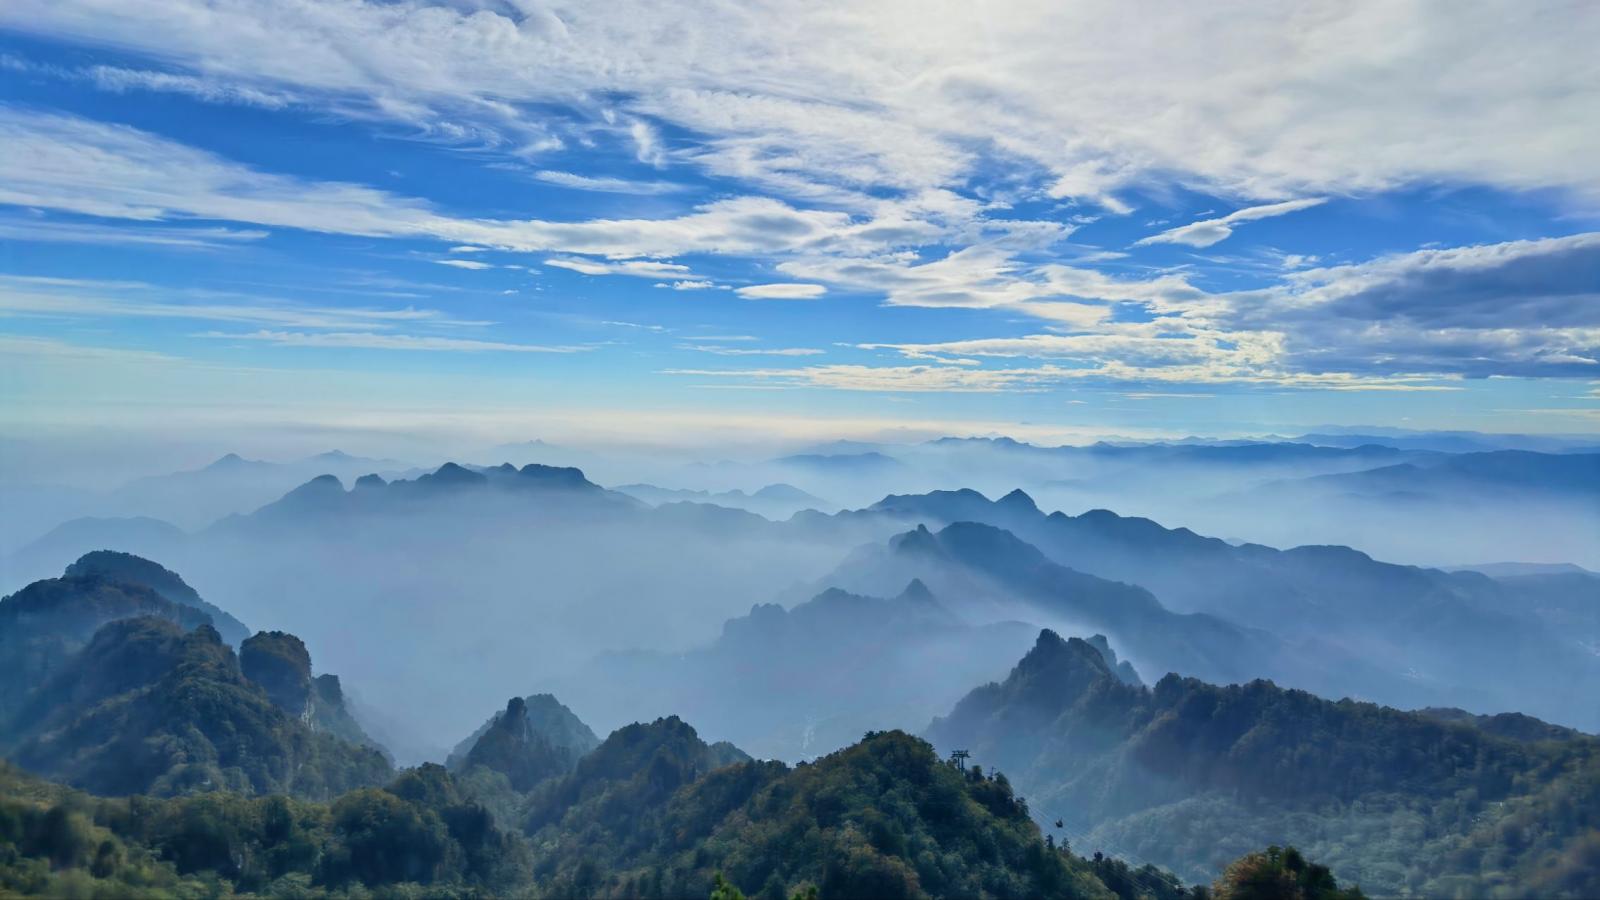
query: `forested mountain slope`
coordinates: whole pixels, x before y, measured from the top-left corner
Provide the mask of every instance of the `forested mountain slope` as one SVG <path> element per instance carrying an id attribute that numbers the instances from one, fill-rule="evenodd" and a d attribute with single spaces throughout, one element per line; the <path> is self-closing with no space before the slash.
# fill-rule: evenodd
<path id="1" fill-rule="evenodd" d="M 1119 681 L 1089 644 L 1046 631 L 1005 680 L 976 689 L 926 732 L 938 747 L 967 749 L 1005 769 L 1046 819 L 1061 818 L 1079 848 L 1100 847 L 1198 878 L 1255 845 L 1292 842 L 1332 867 L 1339 877 L 1380 895 L 1593 895 L 1600 890 L 1600 740 L 1580 734 L 1549 740 L 1501 737 L 1484 727 L 1352 701 L 1329 701 L 1261 681 L 1224 687 L 1169 675 L 1148 689 Z"/>
<path id="2" fill-rule="evenodd" d="M 391 765 L 347 710 L 337 676 L 313 675 L 310 656 L 297 636 L 267 631 L 241 641 L 237 654 L 212 625 L 212 610 L 240 629 L 238 622 L 200 600 L 177 575 L 149 561 L 124 554 L 94 553 L 74 564 L 62 578 L 37 582 L 0 601 L 0 752 L 30 770 L 100 794 L 178 794 L 219 789 L 323 798 L 390 778 Z"/>

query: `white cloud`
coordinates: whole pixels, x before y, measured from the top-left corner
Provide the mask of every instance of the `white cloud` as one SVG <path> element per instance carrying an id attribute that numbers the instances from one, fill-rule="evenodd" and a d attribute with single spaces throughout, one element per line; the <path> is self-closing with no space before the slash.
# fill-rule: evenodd
<path id="1" fill-rule="evenodd" d="M 178 358 L 157 352 L 134 349 L 91 346 L 70 343 L 53 339 L 19 335 L 0 334 L 0 354 L 10 359 L 26 357 L 44 361 L 57 361 L 69 364 L 88 362 L 104 362 L 164 365 L 183 362 Z"/>
<path id="2" fill-rule="evenodd" d="M 179 0 L 155 5 L 96 0 L 13 0 L 0 8 L 0 22 L 13 30 L 145 53 L 182 70 L 268 91 L 310 95 L 326 105 L 510 146 L 547 146 L 560 139 L 527 104 L 572 104 L 591 114 L 599 97 L 618 98 L 615 120 L 549 127 L 622 129 L 641 159 L 661 152 L 650 119 L 703 135 L 680 154 L 713 171 L 792 192 L 957 185 L 981 163 L 1002 157 L 1035 174 L 1058 196 L 1088 199 L 1125 212 L 1126 190 L 1154 180 L 1256 199 L 1381 190 L 1403 184 L 1478 182 L 1510 189 L 1560 188 L 1600 198 L 1600 175 L 1590 158 L 1597 139 L 1596 17 L 1540 9 L 1400 4 L 1275 4 L 1244 2 L 1170 7 L 1157 17 L 1119 3 L 1009 4 L 1002 8 L 893 0 L 840 11 L 794 0 L 736 16 L 711 0 L 673 4 L 556 2 L 525 8 L 340 0 L 324 2 Z M 651 130 L 647 141 L 631 133 L 636 122 Z"/>
<path id="3" fill-rule="evenodd" d="M 884 292 L 889 306 L 994 308 L 1012 310 L 1072 327 L 1089 327 L 1109 317 L 1111 310 L 1103 302 L 1139 302 L 1164 311 L 1185 308 L 1205 300 L 1207 296 L 1176 274 L 1148 279 L 1118 279 L 1094 270 L 1053 263 L 1026 265 L 1018 259 L 1018 250 L 991 241 L 954 251 L 941 258 L 924 262 L 908 254 L 892 254 L 869 258 L 833 257 L 803 257 L 777 266 L 785 274 L 850 286 L 859 290 Z M 1061 298 L 1095 301 L 1100 303 L 1072 302 Z"/>
<path id="4" fill-rule="evenodd" d="M 434 218 L 419 201 L 407 200 L 370 188 L 334 182 L 313 182 L 256 171 L 140 130 L 60 114 L 32 112 L 0 104 L 0 202 L 105 217 L 151 221 L 181 217 L 227 220 L 316 231 L 332 231 L 372 236 L 425 234 Z"/>
<path id="5" fill-rule="evenodd" d="M 99 65 L 86 70 L 86 76 L 103 89 L 119 93 L 137 90 L 185 94 L 207 102 L 255 106 L 271 109 L 283 109 L 295 101 L 291 94 L 265 90 L 228 82 L 193 76 Z"/>
<path id="6" fill-rule="evenodd" d="M 859 236 L 873 226 L 837 211 L 797 209 L 770 197 L 736 197 L 710 202 L 680 216 L 658 219 L 598 219 L 576 221 L 461 219 L 436 213 L 427 202 L 360 185 L 308 180 L 261 172 L 144 131 L 59 114 L 31 112 L 0 104 L 0 202 L 105 217 L 153 221 L 177 218 L 219 219 L 320 232 L 381 237 L 427 237 L 447 242 L 520 251 L 552 251 L 618 258 L 675 256 L 693 252 L 750 255 L 785 253 L 808 248 L 876 246 L 876 242 Z"/>
<path id="7" fill-rule="evenodd" d="M 176 227 L 145 225 L 137 226 L 124 224 L 114 226 L 89 222 L 70 222 L 35 217 L 0 217 L 0 239 L 52 243 L 113 244 L 139 245 L 184 250 L 213 250 L 244 245 L 267 238 L 270 233 L 264 230 L 220 227 Z"/>
<path id="8" fill-rule="evenodd" d="M 1414 392 L 1460 390 L 1431 375 L 1377 377 L 1337 373 L 1219 373 L 1202 366 L 1183 366 L 1143 368 L 1118 364 L 1095 368 L 1074 368 L 1055 365 L 993 369 L 946 365 L 872 366 L 842 364 L 779 369 L 714 370 L 694 369 L 668 369 L 665 374 L 718 378 L 857 391 L 974 393 L 1037 392 L 1065 383 L 1090 379 L 1130 383 L 1216 384 L 1231 383 L 1341 391 L 1381 391 Z"/>
<path id="9" fill-rule="evenodd" d="M 679 192 L 685 189 L 683 185 L 662 181 L 642 181 L 613 177 L 591 176 L 562 171 L 541 170 L 534 173 L 533 177 L 544 182 L 573 189 L 595 192 L 641 195 L 655 195 Z"/>
<path id="10" fill-rule="evenodd" d="M 646 260 L 629 260 L 617 262 L 572 258 L 553 258 L 544 260 L 545 265 L 566 269 L 593 276 L 616 275 L 650 278 L 685 276 L 692 274 L 687 266 L 679 264 Z"/>
<path id="11" fill-rule="evenodd" d="M 717 287 L 715 283 L 709 280 L 699 279 L 697 280 L 680 280 L 669 283 L 665 282 L 654 283 L 653 288 L 665 288 L 680 291 L 705 290 Z"/>
<path id="12" fill-rule="evenodd" d="M 582 346 L 546 346 L 471 339 L 386 333 L 323 332 L 311 333 L 261 330 L 249 333 L 206 332 L 196 336 L 218 339 L 260 341 L 286 346 L 343 349 L 369 349 L 407 351 L 548 353 L 563 354 L 584 352 L 593 348 Z"/>
<path id="13" fill-rule="evenodd" d="M 1557 238 L 1396 254 L 1360 264 L 1293 271 L 1267 289 L 1208 295 L 1181 281 L 1116 282 L 1098 273 L 1054 268 L 1049 280 L 1067 292 L 1134 303 L 1159 315 L 1147 322 L 1095 322 L 1060 333 L 919 343 L 873 343 L 860 346 L 949 364 L 967 358 L 1022 358 L 1070 362 L 1084 372 L 1113 380 L 1274 383 L 1342 389 L 1416 389 L 1425 381 L 1500 375 L 1592 377 L 1600 368 L 1600 287 L 1592 276 L 1600 262 L 1600 232 Z"/>
<path id="14" fill-rule="evenodd" d="M 637 159 L 641 162 L 660 168 L 666 164 L 667 156 L 656 131 L 647 121 L 636 119 L 629 124 L 628 132 L 635 145 Z"/>
<path id="15" fill-rule="evenodd" d="M 1358 264 L 1291 271 L 1276 288 L 1229 296 L 1224 320 L 1233 328 L 1276 328 L 1286 333 L 1285 351 L 1299 367 L 1364 372 L 1431 371 L 1478 376 L 1504 375 L 1592 377 L 1600 368 L 1600 253 L 1600 231 L 1560 237 L 1394 254 Z"/>
<path id="16" fill-rule="evenodd" d="M 1136 400 L 1181 399 L 1209 399 L 1217 396 L 1209 393 L 1189 392 L 1181 392 L 1139 391 L 1137 392 L 1123 392 L 1118 395 L 1125 399 Z"/>
<path id="17" fill-rule="evenodd" d="M 493 264 L 473 260 L 459 259 L 437 259 L 431 261 L 439 265 L 468 270 L 483 270 L 496 268 Z"/>
<path id="18" fill-rule="evenodd" d="M 823 354 L 824 350 L 812 348 L 751 348 L 710 345 L 680 345 L 677 349 L 727 356 L 810 356 Z"/>
<path id="19" fill-rule="evenodd" d="M 829 365 L 782 369 L 714 370 L 668 369 L 666 374 L 773 382 L 789 386 L 809 386 L 851 391 L 977 393 L 1039 390 L 1059 378 L 1053 366 L 1035 369 L 979 370 L 942 366 L 877 367 L 857 365 Z"/>
<path id="20" fill-rule="evenodd" d="M 1233 235 L 1233 225 L 1287 214 L 1320 205 L 1326 202 L 1326 198 L 1306 198 L 1244 208 L 1222 217 L 1198 221 L 1161 232 L 1135 242 L 1135 246 L 1162 243 L 1182 244 L 1193 247 L 1209 247 Z"/>
<path id="21" fill-rule="evenodd" d="M 257 297 L 195 292 L 190 302 L 174 302 L 173 295 L 183 293 L 136 283 L 85 280 L 47 279 L 0 275 L 0 316 L 27 316 L 33 318 L 149 318 L 246 323 L 305 329 L 345 329 L 356 328 L 386 330 L 402 326 L 484 326 L 492 323 L 453 319 L 437 310 L 412 308 L 380 309 L 343 306 L 323 307 L 273 301 Z"/>
<path id="22" fill-rule="evenodd" d="M 896 351 L 908 358 L 935 361 L 941 364 L 966 364 L 965 358 L 1022 358 L 1054 361 L 1045 369 L 1058 379 L 1096 378 L 1125 383 L 1265 384 L 1338 390 L 1443 390 L 1451 376 L 1425 370 L 1370 373 L 1319 370 L 1309 371 L 1296 363 L 1282 332 L 1208 329 L 1171 321 L 1109 325 L 1100 334 L 1037 334 L 1011 338 L 990 338 L 924 343 L 859 345 L 861 349 Z M 1053 362 L 1070 363 L 1058 368 Z"/>
<path id="23" fill-rule="evenodd" d="M 894 1 L 839 12 L 793 3 L 738 17 L 696 0 L 669 11 L 644 5 L 438 6 L 358 0 L 176 0 L 156 5 L 93 0 L 15 0 L 0 7 L 0 26 L 149 56 L 172 70 L 106 69 L 104 88 L 179 91 L 214 102 L 252 102 L 247 95 L 412 125 L 420 136 L 502 151 L 523 165 L 564 142 L 632 154 L 646 166 L 697 166 L 740 187 L 657 218 L 476 219 L 376 187 L 270 174 L 137 129 L 0 105 L 0 202 L 150 223 L 142 232 L 183 242 L 181 220 L 219 220 L 348 235 L 431 239 L 463 248 L 559 254 L 549 265 L 597 275 L 632 275 L 683 291 L 717 286 L 669 260 L 701 253 L 756 257 L 792 282 L 739 288 L 739 296 L 802 299 L 844 289 L 882 297 L 886 306 L 987 309 L 1032 319 L 1048 334 L 880 347 L 962 366 L 903 376 L 908 382 L 1021 387 L 1078 377 L 1288 383 L 1332 388 L 1417 387 L 1436 375 L 1576 374 L 1600 365 L 1592 250 L 1585 236 L 1408 254 L 1337 268 L 1284 256 L 1282 281 L 1263 290 L 1213 295 L 1181 272 L 1097 271 L 1112 255 L 1058 250 L 1090 202 L 1116 214 L 1174 187 L 1259 203 L 1140 240 L 1210 247 L 1244 223 L 1344 197 L 1415 184 L 1486 184 L 1505 190 L 1553 189 L 1568 202 L 1600 204 L 1600 174 L 1591 157 L 1600 138 L 1598 18 L 1387 4 L 1180 7 L 1154 18 L 1105 1 L 988 11 L 955 4 L 931 10 Z M 665 183 L 543 170 L 534 178 L 582 190 L 666 194 Z M 1004 220 L 1009 202 L 1068 197 L 1068 222 Z M 1064 372 L 987 370 L 972 359 L 1055 359 Z M 253 319 L 271 327 L 385 331 L 389 325 L 308 325 Z M 204 307 L 140 298 L 148 316 Z M 828 378 L 848 379 L 848 367 L 811 367 Z"/>
<path id="24" fill-rule="evenodd" d="M 771 283 L 736 288 L 735 293 L 743 299 L 767 299 L 800 300 L 814 299 L 823 296 L 827 291 L 825 286 L 818 284 L 790 283 Z"/>

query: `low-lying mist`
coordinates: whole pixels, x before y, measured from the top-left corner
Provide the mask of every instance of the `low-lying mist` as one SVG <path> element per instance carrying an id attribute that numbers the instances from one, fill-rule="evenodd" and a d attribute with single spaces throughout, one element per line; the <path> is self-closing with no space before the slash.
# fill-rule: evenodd
<path id="1" fill-rule="evenodd" d="M 1461 706 L 1483 713 L 1515 708 L 1581 727 L 1600 726 L 1581 700 L 1600 663 L 1600 580 L 1513 583 L 1381 564 L 1600 563 L 1600 509 L 1580 455 L 1474 456 L 1415 449 L 1278 444 L 1037 447 L 1004 440 L 945 440 L 913 445 L 833 445 L 762 459 L 691 462 L 610 451 L 582 472 L 553 465 L 585 462 L 583 451 L 535 443 L 499 448 L 511 465 L 456 466 L 329 454 L 272 464 L 230 456 L 200 469 L 148 477 L 107 492 L 6 488 L 4 591 L 55 575 L 84 552 L 105 548 L 140 554 L 178 572 L 205 598 L 254 628 L 288 630 L 304 638 L 320 669 L 340 674 L 355 706 L 404 762 L 442 756 L 510 696 L 550 689 L 601 730 L 675 713 L 760 755 L 798 760 L 839 747 L 870 727 L 920 729 L 976 684 L 1003 677 L 1042 626 L 1083 637 L 1099 634 L 1150 683 L 1170 670 L 1220 683 L 1266 678 L 1331 697 L 1350 696 L 1404 706 Z M 1278 546 L 1344 543 L 1368 556 L 1231 546 L 1199 535 Z"/>

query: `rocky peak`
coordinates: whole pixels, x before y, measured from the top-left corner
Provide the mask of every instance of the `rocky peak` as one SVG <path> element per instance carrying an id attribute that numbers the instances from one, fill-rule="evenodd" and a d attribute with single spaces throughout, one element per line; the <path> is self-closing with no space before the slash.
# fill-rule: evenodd
<path id="1" fill-rule="evenodd" d="M 1035 645 L 1019 662 L 1008 677 L 1004 686 L 1050 698 L 1057 702 L 1075 697 L 1092 685 L 1103 680 L 1120 681 L 1107 664 L 1100 651 L 1086 641 L 1075 637 L 1064 640 L 1052 630 L 1043 629 L 1037 639 Z"/>
<path id="2" fill-rule="evenodd" d="M 913 530 L 891 538 L 890 543 L 891 550 L 897 553 L 910 554 L 937 554 L 941 552 L 938 540 L 930 531 L 925 524 L 919 524 Z"/>
<path id="3" fill-rule="evenodd" d="M 294 635 L 279 631 L 258 633 L 242 643 L 239 652 L 239 662 L 245 677 L 262 688 L 275 705 L 290 715 L 303 718 L 310 714 L 312 689 L 311 658 L 302 641 Z"/>
<path id="4" fill-rule="evenodd" d="M 535 464 L 527 464 L 518 473 L 522 478 L 545 487 L 557 487 L 571 489 L 596 489 L 599 487 L 588 480 L 580 469 L 573 467 L 560 467 Z"/>
<path id="5" fill-rule="evenodd" d="M 1029 495 L 1019 488 L 1013 490 L 997 501 L 997 506 L 1014 511 L 1038 513 L 1039 509 L 1033 499 Z"/>
<path id="6" fill-rule="evenodd" d="M 913 578 L 901 593 L 898 599 L 904 602 L 920 604 L 931 604 L 937 602 L 933 594 L 920 578 Z"/>
<path id="7" fill-rule="evenodd" d="M 481 473 L 473 471 L 453 462 L 446 462 L 430 475 L 425 475 L 418 479 L 419 483 L 428 482 L 438 485 L 461 485 L 482 484 L 488 479 Z"/>
<path id="8" fill-rule="evenodd" d="M 242 467 L 250 463 L 238 454 L 230 452 L 207 466 L 206 470 L 218 470 Z"/>
<path id="9" fill-rule="evenodd" d="M 1102 634 L 1094 634 L 1086 641 L 1098 651 L 1109 668 L 1124 683 L 1135 686 L 1143 686 L 1142 680 L 1129 662 L 1125 661 L 1119 661 L 1117 656 L 1110 646 L 1107 637 Z"/>
<path id="10" fill-rule="evenodd" d="M 473 745 L 465 760 L 466 767 L 481 766 L 505 775 L 515 790 L 526 791 L 545 779 L 566 773 L 574 760 L 569 760 L 530 725 L 526 701 L 521 697 L 511 697 L 503 713 L 496 717 Z"/>

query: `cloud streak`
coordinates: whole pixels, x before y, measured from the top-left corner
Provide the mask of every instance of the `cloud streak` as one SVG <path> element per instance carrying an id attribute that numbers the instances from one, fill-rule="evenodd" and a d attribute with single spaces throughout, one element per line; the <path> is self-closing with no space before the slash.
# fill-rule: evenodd
<path id="1" fill-rule="evenodd" d="M 1326 202 L 1326 198 L 1306 198 L 1244 208 L 1222 217 L 1198 221 L 1161 232 L 1136 241 L 1135 246 L 1163 243 L 1178 244 L 1199 248 L 1208 247 L 1223 241 L 1233 234 L 1234 226 L 1244 223 L 1288 214 L 1321 205 Z"/>
<path id="2" fill-rule="evenodd" d="M 494 352 L 552 354 L 566 354 L 586 352 L 594 348 L 583 346 L 555 346 L 533 345 L 484 340 L 388 333 L 328 332 L 313 333 L 261 330 L 247 333 L 205 332 L 196 336 L 214 339 L 268 342 L 275 345 L 324 349 L 362 349 L 417 352 Z"/>
<path id="3" fill-rule="evenodd" d="M 760 348 L 732 347 L 712 345 L 680 345 L 677 349 L 726 356 L 811 356 L 824 354 L 824 350 L 812 348 Z"/>
<path id="4" fill-rule="evenodd" d="M 32 278 L 0 275 L 0 316 L 21 316 L 44 319 L 83 318 L 139 318 L 244 323 L 303 329 L 391 329 L 404 326 L 482 327 L 493 323 L 455 319 L 437 310 L 413 307 L 397 308 L 328 307 L 278 302 L 250 296 L 226 296 L 201 291 L 190 303 L 160 298 L 182 293 L 137 283 Z"/>
<path id="5" fill-rule="evenodd" d="M 805 300 L 817 299 L 827 293 L 826 286 L 818 284 L 792 283 L 769 283 L 736 288 L 735 293 L 740 297 L 746 299 Z"/>

